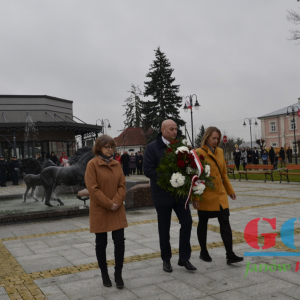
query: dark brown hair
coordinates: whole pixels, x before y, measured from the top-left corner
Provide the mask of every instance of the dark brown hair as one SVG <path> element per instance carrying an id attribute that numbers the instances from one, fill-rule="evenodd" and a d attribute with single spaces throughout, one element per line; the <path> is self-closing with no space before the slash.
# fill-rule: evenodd
<path id="1" fill-rule="evenodd" d="M 101 135 L 103 136 L 98 137 L 93 148 L 93 154 L 96 155 L 102 154 L 101 153 L 101 149 L 108 144 L 113 148 L 114 151 L 115 146 L 115 142 L 113 138 L 107 135 Z"/>
<path id="2" fill-rule="evenodd" d="M 220 130 L 216 127 L 210 126 L 212 127 L 208 127 L 205 132 L 201 141 L 201 146 L 207 145 L 206 144 L 206 142 L 209 137 L 213 132 L 217 132 L 219 135 L 219 139 L 217 147 L 219 147 L 221 140 L 222 135 Z"/>

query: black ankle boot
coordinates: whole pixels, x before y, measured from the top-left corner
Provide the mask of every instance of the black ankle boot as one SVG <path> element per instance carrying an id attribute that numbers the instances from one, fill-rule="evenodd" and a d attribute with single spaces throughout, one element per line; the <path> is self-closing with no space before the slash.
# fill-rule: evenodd
<path id="1" fill-rule="evenodd" d="M 118 269 L 120 270 L 115 270 L 114 276 L 115 274 L 115 280 L 117 288 L 122 289 L 124 287 L 124 283 L 122 277 L 122 270 Z"/>
<path id="2" fill-rule="evenodd" d="M 204 250 L 200 252 L 200 259 L 201 259 L 206 262 L 211 262 L 212 260 L 212 259 L 209 254 L 207 250 Z"/>
<path id="3" fill-rule="evenodd" d="M 227 264 L 230 264 L 240 262 L 244 260 L 244 258 L 242 257 L 237 256 L 233 251 L 232 253 L 228 254 L 227 252 L 226 254 Z"/>
<path id="4" fill-rule="evenodd" d="M 108 274 L 108 271 L 106 270 L 102 271 L 101 270 L 102 275 L 103 285 L 106 287 L 111 287 L 112 285 L 112 283 Z"/>

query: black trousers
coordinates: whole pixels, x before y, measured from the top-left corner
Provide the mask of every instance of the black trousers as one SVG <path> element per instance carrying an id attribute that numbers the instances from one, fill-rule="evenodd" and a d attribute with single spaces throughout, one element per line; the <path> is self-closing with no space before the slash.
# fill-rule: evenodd
<path id="1" fill-rule="evenodd" d="M 237 171 L 238 169 L 239 171 L 240 164 L 239 163 L 235 163 Z"/>
<path id="2" fill-rule="evenodd" d="M 123 164 L 123 168 L 124 176 L 129 176 L 129 165 L 127 165 Z"/>
<path id="3" fill-rule="evenodd" d="M 221 237 L 223 241 L 227 254 L 231 254 L 233 251 L 232 234 L 231 227 L 229 221 L 229 216 L 219 216 L 218 219 L 220 225 L 220 229 Z M 207 225 L 209 218 L 207 217 L 203 217 L 203 215 L 201 215 L 201 219 L 199 215 L 199 221 L 197 229 L 197 233 L 198 239 L 201 249 L 201 251 L 206 251 L 207 249 L 206 242 L 207 244 Z"/>
<path id="4" fill-rule="evenodd" d="M 12 178 L 13 184 L 18 184 L 19 179 L 18 172 L 17 171 L 13 171 L 12 174 Z"/>
<path id="5" fill-rule="evenodd" d="M 0 171 L 0 177 L 1 185 L 5 185 L 6 183 L 7 175 L 6 171 Z"/>
<path id="6" fill-rule="evenodd" d="M 125 247 L 124 228 L 114 231 L 112 231 L 112 238 L 114 242 L 115 269 L 118 270 L 119 268 L 119 270 L 123 268 L 123 264 L 124 258 Z M 107 269 L 106 253 L 107 241 L 107 232 L 102 232 L 104 233 L 96 233 L 96 241 L 95 239 L 96 248 L 95 246 L 96 251 L 96 255 L 98 262 L 99 267 L 101 271 L 106 271 Z"/>
<path id="7" fill-rule="evenodd" d="M 137 165 L 137 175 L 142 175 L 142 165 Z"/>
<path id="8" fill-rule="evenodd" d="M 179 237 L 179 259 L 190 259 L 191 251 L 190 239 L 192 226 L 192 222 L 191 213 L 189 207 L 185 210 L 184 204 L 178 204 L 176 201 L 173 205 L 160 207 L 156 207 L 158 223 L 159 238 L 160 244 L 161 253 L 161 257 L 163 261 L 167 261 L 171 259 L 172 255 L 170 241 L 170 230 L 172 210 L 174 210 L 179 220 L 180 225 L 181 225 Z"/>

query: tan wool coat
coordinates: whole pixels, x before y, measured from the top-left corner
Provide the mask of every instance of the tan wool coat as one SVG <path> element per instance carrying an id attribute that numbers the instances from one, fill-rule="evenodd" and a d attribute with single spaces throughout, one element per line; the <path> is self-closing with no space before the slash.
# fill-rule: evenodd
<path id="1" fill-rule="evenodd" d="M 223 150 L 217 147 L 214 154 L 212 152 L 206 145 L 202 147 L 207 151 L 205 151 L 199 147 L 196 151 L 199 157 L 202 154 L 205 158 L 206 161 L 210 164 L 211 176 L 216 177 L 213 181 L 215 189 L 213 190 L 207 187 L 204 191 L 202 195 L 204 201 L 199 201 L 199 210 L 206 211 L 220 211 L 220 204 L 223 209 L 229 208 L 228 196 L 226 195 L 231 195 L 235 193 L 228 178 L 227 173 L 226 165 L 224 157 Z M 223 182 L 218 168 L 215 162 L 212 158 L 213 156 L 217 162 L 223 177 Z M 198 199 L 193 198 L 193 202 Z"/>
<path id="2" fill-rule="evenodd" d="M 89 214 L 90 226 L 90 233 L 97 233 L 114 231 L 128 226 L 123 202 L 125 198 L 126 193 L 125 178 L 120 163 L 115 160 L 111 160 L 108 164 L 102 160 L 99 156 L 97 156 L 89 161 L 86 170 L 85 177 L 85 181 L 90 197 L 90 210 Z M 112 211 L 111 208 L 114 202 L 120 207 L 116 211 Z"/>

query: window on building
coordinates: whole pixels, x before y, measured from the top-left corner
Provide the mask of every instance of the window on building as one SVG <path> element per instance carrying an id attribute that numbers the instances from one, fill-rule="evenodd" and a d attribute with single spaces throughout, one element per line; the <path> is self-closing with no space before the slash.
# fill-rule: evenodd
<path id="1" fill-rule="evenodd" d="M 297 130 L 297 129 L 296 123 L 293 122 L 293 119 L 291 119 L 290 122 L 290 129 L 293 130 L 294 130 L 294 126 L 295 126 L 295 130 Z"/>
<path id="2" fill-rule="evenodd" d="M 271 142 L 271 146 L 273 147 L 277 147 L 277 143 L 275 142 Z"/>
<path id="3" fill-rule="evenodd" d="M 277 122 L 274 121 L 270 122 L 271 133 L 272 132 L 276 132 L 276 123 Z"/>

